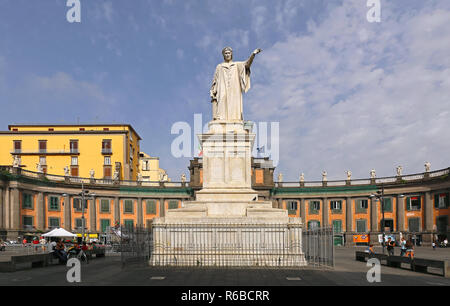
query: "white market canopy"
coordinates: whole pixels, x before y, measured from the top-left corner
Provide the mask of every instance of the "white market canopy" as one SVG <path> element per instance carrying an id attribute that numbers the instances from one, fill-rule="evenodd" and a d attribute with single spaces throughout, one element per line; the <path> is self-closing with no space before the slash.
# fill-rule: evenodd
<path id="1" fill-rule="evenodd" d="M 77 237 L 77 235 L 67 231 L 65 229 L 61 228 L 56 228 L 49 232 L 42 235 L 42 236 L 47 237 Z"/>

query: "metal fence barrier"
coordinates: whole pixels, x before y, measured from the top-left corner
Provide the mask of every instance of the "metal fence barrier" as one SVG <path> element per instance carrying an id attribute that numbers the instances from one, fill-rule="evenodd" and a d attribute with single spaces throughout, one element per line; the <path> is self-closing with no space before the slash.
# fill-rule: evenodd
<path id="1" fill-rule="evenodd" d="M 334 258 L 333 227 L 323 227 L 325 228 L 320 228 L 305 230 L 302 231 L 303 241 L 303 245 L 302 245 L 305 256 L 309 266 L 314 267 L 325 267 L 334 268 Z"/>
<path id="2" fill-rule="evenodd" d="M 247 224 L 168 224 L 163 225 L 152 225 L 148 228 L 140 227 L 121 227 L 114 230 L 121 239 L 117 249 L 121 254 L 122 265 L 139 264 L 162 267 L 289 267 L 334 267 L 333 232 L 331 228 L 322 228 L 311 230 L 303 230 L 298 226 L 290 226 L 278 224 L 251 225 Z"/>

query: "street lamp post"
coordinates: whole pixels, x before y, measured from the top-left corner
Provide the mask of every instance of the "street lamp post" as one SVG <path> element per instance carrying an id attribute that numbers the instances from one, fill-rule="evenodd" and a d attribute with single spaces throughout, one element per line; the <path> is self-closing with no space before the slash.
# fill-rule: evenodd
<path id="1" fill-rule="evenodd" d="M 373 198 L 375 197 L 380 202 L 382 215 L 382 224 L 381 222 L 382 228 L 382 240 L 383 254 L 385 254 L 385 223 L 384 204 L 384 187 L 382 184 L 382 187 L 381 192 L 379 189 L 376 194 L 371 194 L 370 197 Z"/>
<path id="2" fill-rule="evenodd" d="M 377 191 L 376 194 L 371 194 L 370 197 L 373 198 L 378 198 L 376 199 L 380 202 L 382 215 L 382 224 L 381 222 L 382 228 L 382 240 L 383 254 L 385 254 L 385 216 L 384 197 L 384 186 L 382 185 L 380 190 Z M 402 194 L 399 196 L 402 198 L 405 196 Z"/>
<path id="3" fill-rule="evenodd" d="M 91 199 L 96 195 L 94 194 L 89 194 L 89 190 L 85 190 L 83 181 L 81 181 L 82 185 L 82 189 L 80 193 L 76 194 L 81 197 L 81 206 L 82 218 L 81 216 L 82 222 L 82 229 L 81 233 L 82 237 L 82 241 L 85 241 L 85 219 L 84 215 L 85 203 L 86 200 Z M 67 194 L 63 194 L 63 196 L 68 196 Z"/>

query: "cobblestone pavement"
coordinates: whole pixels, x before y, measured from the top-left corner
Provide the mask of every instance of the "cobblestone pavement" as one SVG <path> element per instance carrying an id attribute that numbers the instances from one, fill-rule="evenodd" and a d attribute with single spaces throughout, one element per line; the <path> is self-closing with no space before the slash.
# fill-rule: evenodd
<path id="1" fill-rule="evenodd" d="M 42 286 L 79 285 L 83 286 L 102 285 L 173 286 L 305 286 L 316 285 L 369 286 L 392 285 L 408 286 L 412 285 L 427 286 L 450 286 L 450 279 L 440 276 L 413 272 L 406 269 L 393 268 L 381 266 L 381 283 L 368 283 L 366 276 L 369 269 L 365 263 L 355 261 L 355 251 L 365 248 L 354 248 L 338 247 L 335 251 L 335 269 L 331 270 L 303 269 L 272 269 L 260 268 L 256 269 L 232 268 L 217 269 L 201 268 L 154 268 L 138 266 L 129 266 L 122 270 L 120 256 L 108 256 L 102 259 L 94 259 L 88 264 L 83 264 L 81 270 L 81 283 L 68 283 L 66 279 L 68 268 L 62 265 L 42 268 L 26 269 L 10 273 L 0 273 L 0 285 L 35 285 Z M 416 257 L 450 259 L 450 248 L 446 249 L 416 248 Z M 382 250 L 377 248 L 377 252 Z M 400 250 L 396 250 L 397 255 Z"/>

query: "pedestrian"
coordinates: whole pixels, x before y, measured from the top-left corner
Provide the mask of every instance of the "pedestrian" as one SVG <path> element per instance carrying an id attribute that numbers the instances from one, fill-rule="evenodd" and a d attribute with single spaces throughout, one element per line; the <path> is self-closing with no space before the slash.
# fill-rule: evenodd
<path id="1" fill-rule="evenodd" d="M 412 241 L 411 240 L 411 239 L 407 241 L 405 247 L 406 245 L 406 251 L 405 256 L 410 258 L 411 259 L 415 258 L 414 257 L 414 245 Z"/>
<path id="2" fill-rule="evenodd" d="M 389 256 L 393 256 L 394 254 L 394 249 L 395 243 L 396 242 L 392 241 L 391 237 L 389 237 L 387 243 L 387 248 L 388 254 Z"/>
<path id="3" fill-rule="evenodd" d="M 446 237 L 444 240 L 444 248 L 446 248 L 448 243 L 448 241 Z"/>
<path id="4" fill-rule="evenodd" d="M 34 237 L 32 241 L 32 243 L 34 247 L 36 252 L 38 251 L 38 247 L 39 241 L 37 237 Z"/>
<path id="5" fill-rule="evenodd" d="M 406 252 L 406 241 L 404 237 L 402 237 L 401 240 L 400 244 L 401 248 L 400 256 L 404 256 Z"/>
<path id="6" fill-rule="evenodd" d="M 433 250 L 437 249 L 436 248 L 436 243 L 433 239 L 432 246 Z"/>
<path id="7" fill-rule="evenodd" d="M 27 242 L 27 240 L 25 236 L 24 239 L 22 241 L 23 246 L 26 246 Z"/>
<path id="8" fill-rule="evenodd" d="M 370 255 L 374 255 L 375 254 L 373 246 L 373 244 L 370 244 L 365 251 L 367 253 Z"/>

